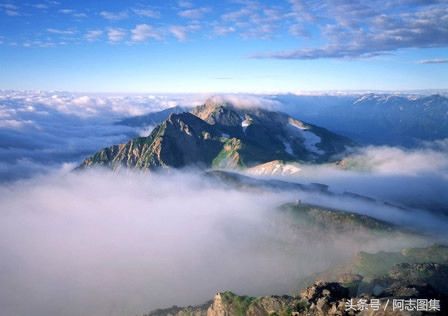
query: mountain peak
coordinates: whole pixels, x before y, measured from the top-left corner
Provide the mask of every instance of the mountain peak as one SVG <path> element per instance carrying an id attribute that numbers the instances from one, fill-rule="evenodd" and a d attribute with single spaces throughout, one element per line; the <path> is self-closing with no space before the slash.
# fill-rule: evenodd
<path id="1" fill-rule="evenodd" d="M 235 107 L 235 105 L 224 97 L 220 96 L 212 96 L 207 99 L 204 104 L 205 105 L 209 107 Z"/>
<path id="2" fill-rule="evenodd" d="M 213 125 L 217 124 L 230 126 L 231 125 L 240 125 L 242 120 L 243 120 L 241 116 L 238 112 L 235 106 L 216 97 L 217 98 L 209 98 L 204 104 L 197 107 L 192 110 L 192 113 L 201 119 Z"/>
<path id="3" fill-rule="evenodd" d="M 352 143 L 347 139 L 322 128 L 294 119 L 283 113 L 270 111 L 259 108 L 238 108 L 228 102 L 221 102 L 219 98 L 211 98 L 204 104 L 195 108 L 191 112 L 171 113 L 166 120 L 156 126 L 148 137 L 140 137 L 132 140 L 125 144 L 112 146 L 104 149 L 84 161 L 81 167 L 87 167 L 93 165 L 104 165 L 115 169 L 121 166 L 144 169 L 153 169 L 159 167 L 172 167 L 177 168 L 194 165 L 204 167 L 233 168 L 248 167 L 276 160 L 302 162 L 325 162 L 331 160 L 333 155 L 342 153 Z"/>

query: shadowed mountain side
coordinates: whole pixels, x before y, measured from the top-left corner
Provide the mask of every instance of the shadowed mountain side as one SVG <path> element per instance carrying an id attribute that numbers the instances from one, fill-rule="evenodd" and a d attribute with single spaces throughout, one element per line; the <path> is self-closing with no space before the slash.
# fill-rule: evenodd
<path id="1" fill-rule="evenodd" d="M 195 116 L 189 113 L 182 113 L 180 114 L 171 114 L 168 119 L 154 129 L 148 137 L 140 137 L 132 140 L 125 144 L 116 145 L 103 149 L 84 161 L 81 167 L 86 167 L 94 165 L 98 165 L 110 167 L 114 169 L 125 167 L 143 169 L 154 169 L 158 167 L 170 167 L 179 168 L 189 165 L 208 166 L 214 157 L 218 154 L 221 149 L 222 144 L 217 133 L 211 126 Z"/>

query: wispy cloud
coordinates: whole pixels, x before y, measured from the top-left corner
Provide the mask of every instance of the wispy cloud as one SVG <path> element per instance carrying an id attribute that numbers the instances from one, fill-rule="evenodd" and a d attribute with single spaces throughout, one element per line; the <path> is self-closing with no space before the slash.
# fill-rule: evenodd
<path id="1" fill-rule="evenodd" d="M 58 13 L 78 19 L 73 23 L 79 23 L 81 18 L 92 17 L 86 20 L 84 30 L 95 29 L 120 28 L 121 32 L 131 32 L 133 42 L 143 42 L 148 39 L 173 36 L 180 41 L 185 41 L 192 32 L 201 29 L 200 36 L 207 39 L 226 36 L 268 40 L 289 37 L 293 40 L 299 39 L 297 47 L 283 46 L 284 41 L 277 41 L 271 50 L 253 51 L 252 58 L 269 59 L 293 59 L 304 60 L 330 58 L 343 59 L 368 58 L 381 55 L 392 54 L 400 50 L 410 48 L 433 48 L 448 47 L 448 8 L 440 1 L 424 1 L 408 0 L 402 1 L 382 0 L 362 1 L 341 0 L 335 1 L 287 0 L 280 2 L 270 2 L 254 0 L 229 0 L 231 5 L 214 5 L 214 2 L 203 2 L 200 6 L 194 1 L 181 0 L 166 6 L 153 6 L 141 4 L 120 8 L 105 7 L 95 12 L 78 6 L 56 7 L 54 1 L 39 0 L 36 4 L 25 4 L 23 9 L 39 8 L 37 14 Z M 29 14 L 14 2 L 0 3 L 0 14 L 12 16 L 27 15 Z M 112 32 L 109 41 L 118 42 L 122 33 Z M 54 24 L 55 29 L 66 28 L 71 31 L 70 25 Z M 96 32 L 83 37 L 88 41 L 94 40 Z M 148 25 L 148 19 L 158 19 L 153 26 Z M 103 18 L 108 21 L 95 21 L 94 16 Z M 443 62 L 417 62 L 424 64 Z M 61 32 L 52 32 L 56 34 L 64 34 Z M 177 16 L 179 21 L 172 20 Z M 34 40 L 29 36 L 28 41 Z M 124 24 L 126 18 L 129 23 Z"/>
<path id="2" fill-rule="evenodd" d="M 57 12 L 64 14 L 70 14 L 74 13 L 74 10 L 72 9 L 61 9 Z"/>
<path id="3" fill-rule="evenodd" d="M 19 8 L 15 5 L 10 3 L 0 3 L 0 8 L 12 10 L 16 10 Z"/>
<path id="4" fill-rule="evenodd" d="M 131 30 L 132 36 L 132 40 L 136 42 L 143 42 L 149 39 L 154 39 L 158 40 L 162 38 L 158 31 L 151 26 L 147 24 L 140 24 L 135 26 L 135 28 Z"/>
<path id="5" fill-rule="evenodd" d="M 448 9 L 442 4 L 435 2 L 422 2 L 417 5 L 415 1 L 409 2 L 401 2 L 395 5 L 389 1 L 385 2 L 373 1 L 366 3 L 342 0 L 337 3 L 329 2 L 318 4 L 312 1 L 290 0 L 291 12 L 289 16 L 296 21 L 292 28 L 293 32 L 309 27 L 310 22 L 319 28 L 322 38 L 327 39 L 327 44 L 316 47 L 308 47 L 291 50 L 268 52 L 252 55 L 257 58 L 292 59 L 349 58 L 369 57 L 387 54 L 406 48 L 417 48 L 444 47 L 448 45 Z M 394 11 L 386 9 L 394 7 Z"/>
<path id="6" fill-rule="evenodd" d="M 187 38 L 187 31 L 185 27 L 181 26 L 171 26 L 170 29 L 171 34 L 172 34 L 180 41 L 185 41 Z"/>
<path id="7" fill-rule="evenodd" d="M 25 47 L 38 47 L 45 48 L 57 46 L 56 42 L 54 42 L 50 40 L 43 41 L 41 40 L 29 40 L 31 41 L 26 41 L 22 43 L 22 46 Z M 59 45 L 65 45 L 65 42 L 59 42 Z M 17 45 L 16 43 L 15 47 Z"/>
<path id="8" fill-rule="evenodd" d="M 6 15 L 11 16 L 20 16 L 19 9 L 19 7 L 13 4 L 9 3 L 0 3 L 0 8 Z"/>
<path id="9" fill-rule="evenodd" d="M 50 7 L 46 4 L 42 3 L 39 3 L 31 5 L 35 8 L 44 10 L 49 8 Z"/>
<path id="10" fill-rule="evenodd" d="M 100 14 L 100 16 L 108 20 L 116 21 L 121 20 L 128 18 L 128 12 L 126 11 L 113 12 L 109 11 L 102 11 L 98 14 Z"/>
<path id="11" fill-rule="evenodd" d="M 448 63 L 448 59 L 440 58 L 436 58 L 438 59 L 431 59 L 421 60 L 417 62 L 420 64 L 446 64 Z"/>
<path id="12" fill-rule="evenodd" d="M 139 16 L 153 18 L 160 18 L 161 15 L 159 11 L 148 8 L 135 8 L 131 10 L 135 13 L 133 14 L 135 14 Z"/>
<path id="13" fill-rule="evenodd" d="M 58 12 L 63 14 L 70 15 L 76 18 L 83 18 L 87 17 L 87 14 L 85 13 L 75 11 L 77 10 L 69 9 L 60 9 Z"/>
<path id="14" fill-rule="evenodd" d="M 18 16 L 20 15 L 18 11 L 10 10 L 5 10 L 5 14 L 9 16 Z"/>
<path id="15" fill-rule="evenodd" d="M 206 7 L 202 7 L 202 8 L 189 9 L 180 11 L 178 14 L 180 16 L 184 18 L 193 19 L 200 19 L 205 14 L 211 11 L 211 9 Z"/>
<path id="16" fill-rule="evenodd" d="M 215 35 L 221 36 L 231 33 L 236 32 L 241 36 L 245 38 L 260 38 L 264 39 L 272 37 L 280 27 L 280 22 L 284 20 L 285 13 L 275 6 L 268 5 L 253 1 L 243 1 L 241 7 L 222 14 L 219 22 L 214 26 Z"/>
<path id="17" fill-rule="evenodd" d="M 169 28 L 169 31 L 177 40 L 182 41 L 186 41 L 189 33 L 196 31 L 200 29 L 200 25 L 198 24 L 193 24 L 195 23 L 188 25 L 184 26 L 178 25 L 174 25 Z"/>
<path id="18" fill-rule="evenodd" d="M 120 28 L 109 28 L 107 32 L 107 34 L 109 41 L 114 43 L 122 41 L 126 35 L 126 31 Z"/>
<path id="19" fill-rule="evenodd" d="M 214 34 L 220 36 L 224 36 L 228 34 L 233 33 L 236 31 L 235 27 L 230 26 L 216 25 L 213 29 Z"/>
<path id="20" fill-rule="evenodd" d="M 189 8 L 193 7 L 193 5 L 191 1 L 185 0 L 179 0 L 178 2 L 178 6 L 182 8 Z"/>
<path id="21" fill-rule="evenodd" d="M 49 28 L 48 27 L 47 32 L 54 34 L 63 35 L 72 35 L 76 33 L 76 31 L 72 29 L 61 29 Z"/>
<path id="22" fill-rule="evenodd" d="M 85 33 L 85 38 L 89 41 L 94 41 L 96 40 L 103 35 L 103 31 L 101 30 L 89 30 L 91 31 L 87 31 L 86 35 Z"/>

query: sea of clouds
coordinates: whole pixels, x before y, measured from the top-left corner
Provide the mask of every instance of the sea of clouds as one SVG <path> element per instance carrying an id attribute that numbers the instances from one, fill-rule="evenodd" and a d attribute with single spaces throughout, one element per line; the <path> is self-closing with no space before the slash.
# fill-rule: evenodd
<path id="1" fill-rule="evenodd" d="M 177 172 L 172 174 L 152 175 L 130 172 L 119 174 L 101 170 L 40 176 L 0 187 L 0 303 L 3 315 L 140 315 L 155 308 L 205 303 L 218 291 L 231 290 L 239 294 L 260 295 L 297 293 L 301 279 L 349 259 L 359 251 L 397 250 L 406 246 L 419 246 L 429 243 L 422 238 L 401 236 L 382 236 L 359 233 L 337 233 L 330 230 L 312 229 L 302 231 L 293 225 L 293 219 L 280 212 L 276 206 L 296 200 L 298 192 L 271 192 L 245 191 L 230 188 L 200 176 L 199 172 Z"/>
<path id="2" fill-rule="evenodd" d="M 77 164 L 85 157 L 104 147 L 123 142 L 147 131 L 114 124 L 121 118 L 137 115 L 159 110 L 178 105 L 192 105 L 198 103 L 199 96 L 125 95 L 88 95 L 59 92 L 21 91 L 0 91 L 0 181 L 4 181 L 31 176 L 37 173 L 46 173 L 56 168 L 63 168 L 65 163 Z"/>
<path id="3" fill-rule="evenodd" d="M 355 168 L 344 170 L 333 165 L 302 167 L 301 173 L 286 180 L 302 183 L 317 182 L 328 184 L 334 193 L 348 191 L 401 205 L 403 209 L 380 204 L 374 205 L 353 199 L 298 192 L 256 191 L 237 190 L 201 176 L 200 171 L 188 170 L 166 174 L 152 174 L 132 172 L 115 173 L 105 170 L 71 171 L 87 156 L 104 147 L 125 141 L 143 132 L 139 129 L 115 124 L 119 119 L 179 105 L 190 106 L 203 103 L 203 96 L 152 96 L 88 95 L 64 93 L 3 91 L 0 95 L 0 303 L 3 315 L 138 315 L 162 307 L 204 303 L 217 291 L 228 290 L 250 295 L 295 293 L 302 278 L 348 259 L 359 251 L 396 250 L 405 246 L 417 246 L 435 242 L 445 242 L 447 218 L 444 213 L 448 204 L 448 140 L 442 140 L 423 144 L 418 150 L 393 147 L 366 147 L 353 152 L 349 160 Z M 277 210 L 277 206 L 297 199 L 372 216 L 426 234 L 426 238 L 403 236 L 366 236 L 355 233 L 343 234 L 319 230 L 302 232 Z M 269 96 L 232 96 L 221 97 L 245 107 L 264 105 L 274 109 L 276 105 Z"/>

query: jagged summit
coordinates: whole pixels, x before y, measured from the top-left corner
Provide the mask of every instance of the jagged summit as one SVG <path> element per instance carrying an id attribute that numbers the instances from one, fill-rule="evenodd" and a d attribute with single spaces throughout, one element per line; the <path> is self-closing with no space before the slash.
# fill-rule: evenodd
<path id="1" fill-rule="evenodd" d="M 136 138 L 125 144 L 116 145 L 103 149 L 87 159 L 82 163 L 81 168 L 97 165 L 107 166 L 116 169 L 122 167 L 145 169 L 152 169 L 160 167 L 169 167 L 180 168 L 186 166 L 229 168 L 248 167 L 275 160 L 302 162 L 325 162 L 332 159 L 334 155 L 342 153 L 346 147 L 352 144 L 350 140 L 319 127 L 301 121 L 282 113 L 254 107 L 238 107 L 228 102 L 218 102 L 214 99 L 209 99 L 206 103 L 195 108 L 190 112 L 172 113 L 154 129 L 149 136 Z"/>
<path id="2" fill-rule="evenodd" d="M 222 101 L 215 98 L 209 98 L 204 104 L 197 107 L 192 110 L 193 114 L 212 125 L 218 124 L 224 126 L 235 126 L 241 124 L 242 118 L 234 105 L 228 102 Z"/>
<path id="3" fill-rule="evenodd" d="M 167 120 L 157 126 L 148 137 L 141 137 L 131 140 L 127 143 L 113 146 L 105 148 L 83 162 L 82 166 L 100 165 L 115 168 L 126 167 L 142 169 L 153 169 L 159 167 L 171 167 L 178 168 L 188 165 L 207 165 L 212 158 L 218 154 L 220 147 L 216 132 L 211 126 L 191 113 L 185 112 L 178 114 L 170 114 Z"/>

